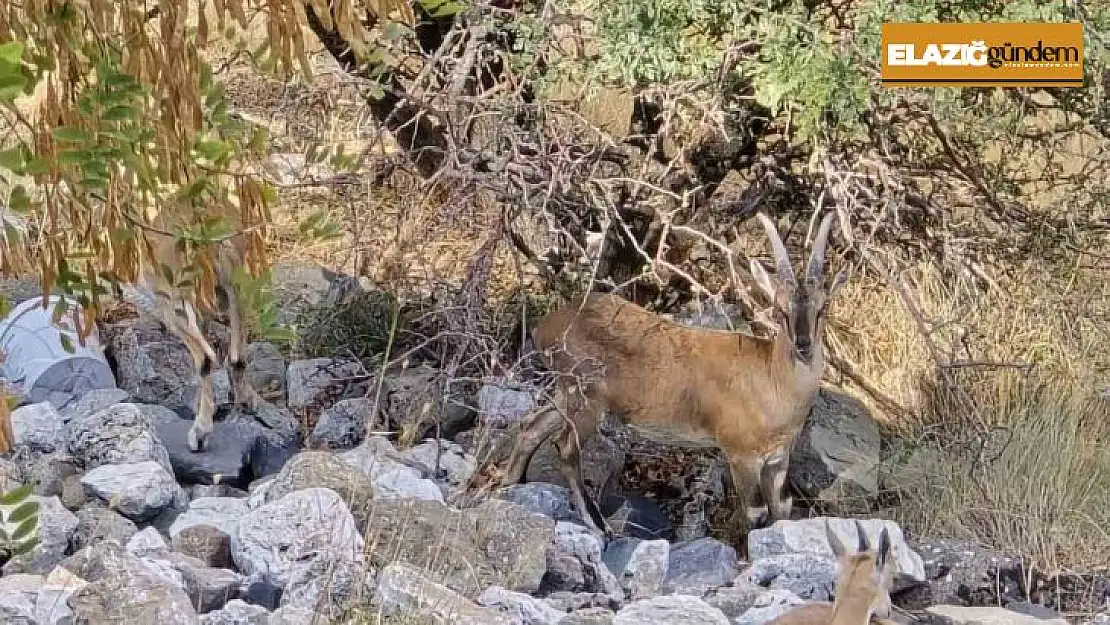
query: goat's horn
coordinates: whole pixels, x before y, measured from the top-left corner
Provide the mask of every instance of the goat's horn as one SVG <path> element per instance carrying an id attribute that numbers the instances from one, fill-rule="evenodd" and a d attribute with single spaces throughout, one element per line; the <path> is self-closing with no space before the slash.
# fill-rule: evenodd
<path id="1" fill-rule="evenodd" d="M 776 268 L 779 280 L 793 288 L 796 288 L 797 284 L 792 266 L 784 245 L 773 222 L 763 213 L 759 211 L 756 215 L 762 225 L 771 244 L 773 252 L 775 258 Z"/>
<path id="2" fill-rule="evenodd" d="M 822 271 L 823 271 L 825 250 L 835 213 L 829 211 L 824 218 L 821 223 L 817 234 L 814 240 L 810 256 L 808 260 L 805 273 L 807 286 L 815 286 L 820 284 Z"/>
<path id="3" fill-rule="evenodd" d="M 862 524 L 857 518 L 855 524 L 858 536 L 858 552 L 865 552 L 870 550 L 869 540 Z"/>

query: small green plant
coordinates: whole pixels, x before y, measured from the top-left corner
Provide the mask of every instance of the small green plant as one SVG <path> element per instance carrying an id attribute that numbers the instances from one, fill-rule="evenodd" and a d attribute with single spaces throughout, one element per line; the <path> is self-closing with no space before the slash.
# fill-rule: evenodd
<path id="1" fill-rule="evenodd" d="M 33 491 L 33 484 L 29 483 L 0 495 L 0 562 L 5 562 L 12 558 L 28 552 L 39 543 L 39 502 L 31 498 Z"/>

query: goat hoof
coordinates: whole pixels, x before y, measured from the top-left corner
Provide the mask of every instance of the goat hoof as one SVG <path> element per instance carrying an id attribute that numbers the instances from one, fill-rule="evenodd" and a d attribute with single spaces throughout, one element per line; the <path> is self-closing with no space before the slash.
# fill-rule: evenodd
<path id="1" fill-rule="evenodd" d="M 188 446 L 192 452 L 197 453 L 205 451 L 208 446 L 207 434 L 201 435 L 194 426 L 188 433 Z"/>

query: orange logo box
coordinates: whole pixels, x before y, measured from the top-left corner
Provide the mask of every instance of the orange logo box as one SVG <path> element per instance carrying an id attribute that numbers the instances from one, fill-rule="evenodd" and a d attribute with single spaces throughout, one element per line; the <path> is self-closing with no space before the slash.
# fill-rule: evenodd
<path id="1" fill-rule="evenodd" d="M 1036 86 L 1083 87 L 1083 32 L 1081 23 L 883 23 L 882 28 L 882 54 L 881 77 L 883 85 L 889 87 L 928 86 Z"/>

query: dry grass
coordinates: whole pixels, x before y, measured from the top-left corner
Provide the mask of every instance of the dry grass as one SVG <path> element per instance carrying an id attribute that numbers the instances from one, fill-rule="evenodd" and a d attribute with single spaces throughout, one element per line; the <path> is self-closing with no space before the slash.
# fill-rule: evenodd
<path id="1" fill-rule="evenodd" d="M 1038 569 L 1052 571 L 1103 565 L 1110 560 L 1110 427 L 1110 403 L 1104 397 L 1110 358 L 1105 329 L 1110 313 L 1110 291 L 1103 268 L 1077 266 L 1055 275 L 1041 263 L 1031 261 L 998 280 L 998 289 L 978 292 L 959 282 L 945 284 L 933 266 L 921 266 L 901 276 L 931 326 L 934 354 L 896 292 L 878 283 L 861 281 L 847 287 L 836 309 L 830 342 L 868 379 L 910 411 L 899 418 L 884 417 L 885 428 L 899 435 L 903 453 L 887 459 L 891 487 L 899 494 L 897 507 L 884 511 L 921 535 L 968 539 L 1026 557 Z"/>

